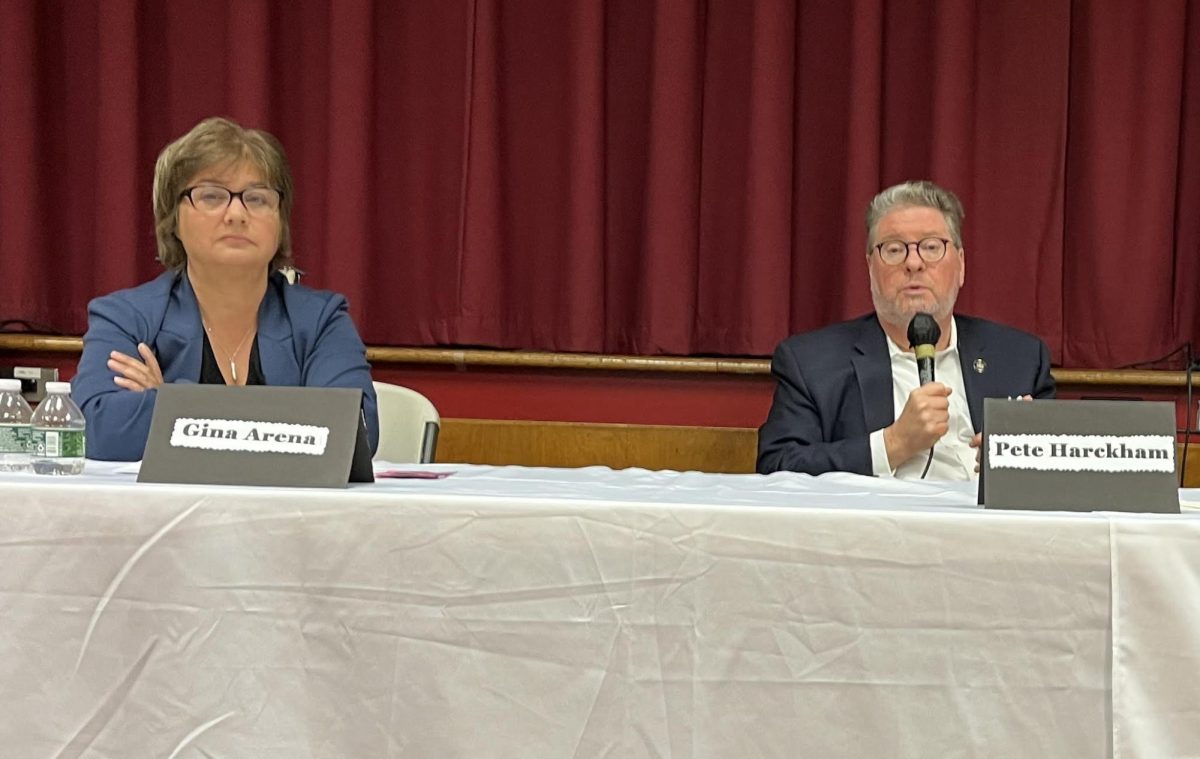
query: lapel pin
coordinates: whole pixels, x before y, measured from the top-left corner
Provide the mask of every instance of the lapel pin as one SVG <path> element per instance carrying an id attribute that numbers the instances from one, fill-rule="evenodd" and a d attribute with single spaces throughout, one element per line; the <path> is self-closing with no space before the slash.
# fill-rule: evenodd
<path id="1" fill-rule="evenodd" d="M 976 358 L 973 363 L 973 368 L 976 373 L 981 374 L 985 371 L 987 366 L 986 361 L 982 358 Z"/>

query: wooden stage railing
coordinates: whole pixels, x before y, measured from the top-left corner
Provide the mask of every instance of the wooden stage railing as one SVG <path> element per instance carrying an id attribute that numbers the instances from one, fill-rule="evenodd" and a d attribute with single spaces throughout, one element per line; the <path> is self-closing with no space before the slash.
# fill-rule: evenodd
<path id="1" fill-rule="evenodd" d="M 479 464 L 563 467 L 606 466 L 616 469 L 632 467 L 651 469 L 731 473 L 753 473 L 755 468 L 757 428 L 749 428 L 635 425 L 468 419 L 444 419 L 437 457 L 439 463 L 461 462 Z M 1189 444 L 1184 483 L 1189 487 L 1200 487 L 1200 442 Z M 1177 446 L 1177 461 L 1182 462 L 1183 444 Z"/>
<path id="2" fill-rule="evenodd" d="M 569 467 L 600 465 L 617 469 L 629 467 L 731 473 L 753 473 L 755 468 L 757 432 L 755 428 L 714 427 L 470 419 L 443 419 L 437 454 L 437 461 L 506 465 Z"/>
<path id="3" fill-rule="evenodd" d="M 442 348 L 407 348 L 374 346 L 367 348 L 367 358 L 374 364 L 448 365 L 458 368 L 481 367 L 504 367 L 508 368 L 702 374 L 769 375 L 770 360 L 760 358 L 722 358 L 614 355 Z M 1057 369 L 1051 371 L 1058 384 L 1070 386 L 1184 388 L 1186 375 L 1184 371 Z M 0 352 L 70 354 L 79 354 L 82 349 L 82 337 L 0 332 Z M 1200 386 L 1200 378 L 1193 378 L 1193 386 Z"/>

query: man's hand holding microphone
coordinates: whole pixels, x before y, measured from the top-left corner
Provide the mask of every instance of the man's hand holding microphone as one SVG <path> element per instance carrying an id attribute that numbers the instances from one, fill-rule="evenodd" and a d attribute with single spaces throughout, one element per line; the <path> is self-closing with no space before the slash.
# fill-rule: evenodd
<path id="1" fill-rule="evenodd" d="M 917 313 L 910 321 L 907 332 L 910 345 L 916 354 L 920 384 L 910 394 L 900 415 L 892 425 L 884 429 L 883 436 L 890 466 L 894 469 L 922 450 L 928 449 L 931 461 L 933 445 L 949 430 L 949 399 L 952 389 L 934 379 L 934 360 L 937 344 L 941 336 L 941 330 L 935 319 L 928 313 Z"/>

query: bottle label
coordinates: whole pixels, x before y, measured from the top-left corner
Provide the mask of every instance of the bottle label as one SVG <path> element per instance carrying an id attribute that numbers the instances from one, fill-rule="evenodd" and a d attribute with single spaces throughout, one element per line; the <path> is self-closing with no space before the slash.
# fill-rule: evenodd
<path id="1" fill-rule="evenodd" d="M 32 433 L 32 447 L 31 451 L 35 456 L 51 458 L 82 458 L 85 454 L 84 430 L 33 428 Z"/>
<path id="2" fill-rule="evenodd" d="M 32 431 L 28 425 L 0 424 L 0 454 L 19 453 L 26 453 L 31 451 L 31 445 Z"/>

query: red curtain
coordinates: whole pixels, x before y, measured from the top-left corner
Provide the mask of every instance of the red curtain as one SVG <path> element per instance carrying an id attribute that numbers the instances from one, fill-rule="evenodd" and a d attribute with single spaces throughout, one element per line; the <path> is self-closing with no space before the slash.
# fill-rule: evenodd
<path id="1" fill-rule="evenodd" d="M 207 115 L 222 114 L 276 133 L 290 153 L 298 188 L 294 226 L 297 256 L 310 284 L 345 292 L 368 344 L 455 345 L 647 354 L 765 355 L 785 335 L 869 311 L 862 209 L 878 188 L 909 178 L 929 177 L 957 191 L 966 205 L 967 280 L 958 310 L 1009 322 L 1043 336 L 1061 365 L 1104 368 L 1152 360 L 1194 341 L 1200 326 L 1200 0 L 798 0 L 458 0 L 226 0 L 0 0 L 0 317 L 72 334 L 83 331 L 87 299 L 156 275 L 149 188 L 157 150 Z"/>

